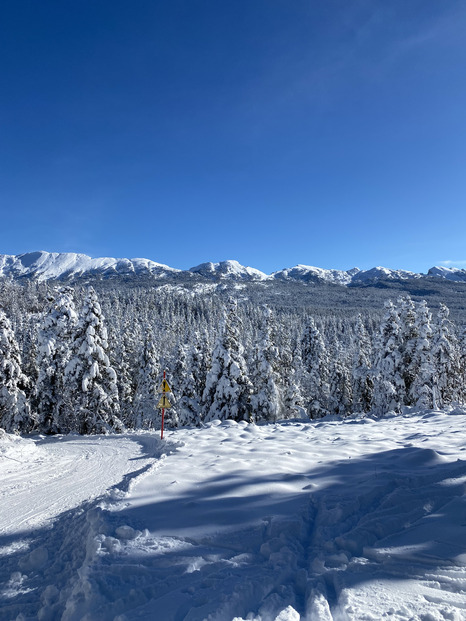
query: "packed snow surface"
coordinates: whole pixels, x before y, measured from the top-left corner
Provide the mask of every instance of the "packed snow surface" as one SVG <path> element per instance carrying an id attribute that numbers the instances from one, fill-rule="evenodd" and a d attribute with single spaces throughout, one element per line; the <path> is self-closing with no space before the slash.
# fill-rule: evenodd
<path id="1" fill-rule="evenodd" d="M 183 429 L 166 432 L 163 442 L 152 432 L 111 436 L 20 439 L 3 434 L 0 438 L 1 502 L 0 618 L 21 620 L 202 621 L 378 621 L 382 619 L 421 621 L 466 620 L 466 481 L 465 410 L 426 412 L 395 417 L 310 421 L 291 421 L 260 426 L 216 421 L 200 429 Z"/>

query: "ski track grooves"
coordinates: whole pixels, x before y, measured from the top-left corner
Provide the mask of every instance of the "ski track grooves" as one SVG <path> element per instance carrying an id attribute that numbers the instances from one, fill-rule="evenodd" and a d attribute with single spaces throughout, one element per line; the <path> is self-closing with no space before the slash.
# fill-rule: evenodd
<path id="1" fill-rule="evenodd" d="M 74 443 L 72 437 L 43 439 L 49 445 L 53 445 L 52 452 L 54 459 L 60 459 L 61 470 L 50 472 L 52 460 L 40 458 L 31 463 L 26 459 L 16 460 L 25 471 L 18 473 L 18 467 L 5 473 L 2 482 L 3 488 L 1 496 L 9 500 L 0 507 L 0 621 L 49 621 L 72 618 L 67 613 L 69 597 L 88 572 L 87 564 L 93 557 L 96 536 L 105 530 L 102 514 L 102 507 L 127 493 L 133 481 L 156 467 L 161 457 L 174 449 L 169 444 L 163 445 L 151 434 L 129 434 L 125 436 L 97 437 L 90 439 L 88 443 L 108 444 L 108 448 L 99 447 L 99 451 L 86 447 L 81 437 Z M 122 465 L 127 469 L 134 464 L 135 470 L 122 472 Z M 68 445 L 64 448 L 59 446 L 60 441 Z M 34 494 L 38 487 L 41 491 L 40 495 Z M 123 463 L 117 468 L 119 457 Z"/>
<path id="2" fill-rule="evenodd" d="M 422 564 L 419 559 L 393 558 L 388 555 L 372 553 L 384 540 L 400 534 L 405 530 L 407 517 L 414 525 L 430 515 L 441 513 L 442 509 L 457 498 L 461 498 L 465 492 L 464 483 L 444 491 L 444 497 L 436 498 L 428 509 L 423 504 L 423 488 L 444 481 L 446 475 L 436 473 L 400 476 L 384 485 L 377 486 L 377 474 L 372 475 L 365 483 L 371 483 L 369 491 L 356 498 L 346 499 L 343 486 L 332 493 L 317 494 L 311 499 L 310 520 L 314 522 L 310 534 L 310 549 L 306 557 L 312 559 L 307 588 L 308 596 L 306 610 L 301 612 L 301 619 L 324 621 L 358 621 L 360 617 L 351 615 L 353 608 L 345 605 L 345 572 L 364 556 L 370 560 L 358 568 L 365 580 L 381 575 L 388 576 L 393 580 L 406 579 L 408 561 L 410 576 L 429 586 L 430 581 L 437 595 L 423 595 L 426 601 L 443 606 L 444 616 L 424 615 L 427 621 L 438 619 L 466 619 L 466 600 L 461 601 L 448 596 L 442 597 L 437 594 L 445 592 L 466 594 L 465 572 L 440 558 L 424 556 Z M 376 530 L 383 521 L 387 506 L 401 505 L 407 495 L 414 496 L 417 489 L 420 502 L 415 510 L 410 509 L 379 536 Z M 466 463 L 450 464 L 449 478 L 461 481 L 466 472 Z M 450 587 L 449 572 L 458 572 L 458 586 Z M 337 506 L 344 511 L 338 515 L 338 520 L 332 523 L 332 510 Z M 396 619 L 410 619 L 419 618 L 400 612 Z M 433 575 L 429 576 L 429 571 L 440 564 L 442 568 Z M 377 616 L 364 616 L 364 619 L 378 619 Z M 312 571 L 312 567 L 320 565 L 319 571 Z M 324 612 L 315 604 L 324 605 Z M 361 516 L 361 506 L 365 510 Z"/>

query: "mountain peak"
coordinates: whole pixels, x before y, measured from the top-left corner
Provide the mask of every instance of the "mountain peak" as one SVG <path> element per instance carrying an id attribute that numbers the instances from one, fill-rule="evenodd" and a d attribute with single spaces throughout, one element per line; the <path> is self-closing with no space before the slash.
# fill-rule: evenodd
<path id="1" fill-rule="evenodd" d="M 256 280 L 263 280 L 267 278 L 267 275 L 259 270 L 241 265 L 237 260 L 226 260 L 217 263 L 207 262 L 194 267 L 190 268 L 190 272 L 195 273 L 208 278 L 215 278 L 220 277 Z"/>
<path id="2" fill-rule="evenodd" d="M 443 278 L 447 280 L 458 281 L 466 281 L 466 269 L 457 268 L 455 267 L 436 266 L 429 269 L 428 274 L 430 276 L 434 276 Z"/>
<path id="3" fill-rule="evenodd" d="M 106 257 L 92 258 L 85 254 L 36 251 L 16 255 L 0 255 L 0 276 L 15 278 L 30 278 L 41 281 L 50 280 L 71 280 L 87 276 L 103 278 L 114 276 L 150 276 L 157 279 L 175 278 L 179 275 L 190 276 L 196 275 L 210 281 L 223 281 L 258 282 L 278 280 L 291 281 L 299 281 L 305 283 L 325 283 L 344 285 L 370 283 L 382 280 L 405 280 L 425 277 L 446 279 L 451 281 L 466 282 L 466 269 L 437 266 L 430 269 L 427 274 L 418 274 L 405 270 L 394 270 L 379 266 L 364 271 L 356 267 L 348 270 L 325 269 L 302 264 L 280 270 L 268 275 L 255 268 L 244 266 L 234 259 L 217 262 L 206 262 L 186 270 L 179 270 L 148 259 L 140 258 L 127 259 Z"/>

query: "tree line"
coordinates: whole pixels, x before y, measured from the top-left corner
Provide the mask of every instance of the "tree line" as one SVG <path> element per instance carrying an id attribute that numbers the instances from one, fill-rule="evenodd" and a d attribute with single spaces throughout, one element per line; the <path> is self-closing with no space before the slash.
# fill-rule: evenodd
<path id="1" fill-rule="evenodd" d="M 167 423 L 174 427 L 228 419 L 264 422 L 300 417 L 319 418 L 330 415 L 402 413 L 404 407 L 433 408 L 466 402 L 466 329 L 451 322 L 448 308 L 442 303 L 434 314 L 424 301 L 414 302 L 408 295 L 385 303 L 384 313 L 365 310 L 351 316 L 319 312 L 304 308 L 293 310 L 255 304 L 238 296 L 200 295 L 167 287 L 155 290 L 103 287 L 98 292 L 92 287 L 52 287 L 44 283 L 23 285 L 3 280 L 0 289 L 0 426 L 9 432 L 80 433 L 120 432 L 125 429 L 156 429 L 161 426 L 158 389 L 165 369 L 173 391 Z"/>

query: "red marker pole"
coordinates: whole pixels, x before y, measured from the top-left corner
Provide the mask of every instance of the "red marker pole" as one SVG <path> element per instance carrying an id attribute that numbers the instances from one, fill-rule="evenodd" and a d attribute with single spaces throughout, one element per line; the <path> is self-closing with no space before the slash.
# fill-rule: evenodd
<path id="1" fill-rule="evenodd" d="M 162 408 L 162 412 L 161 429 L 161 439 L 163 439 L 164 423 L 164 409 L 166 408 Z M 166 373 L 164 370 L 163 374 L 163 378 L 165 381 L 166 377 Z M 163 396 L 164 398 L 165 394 L 163 391 Z"/>

